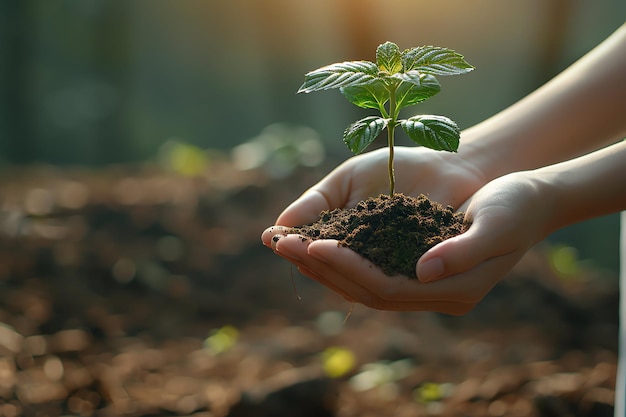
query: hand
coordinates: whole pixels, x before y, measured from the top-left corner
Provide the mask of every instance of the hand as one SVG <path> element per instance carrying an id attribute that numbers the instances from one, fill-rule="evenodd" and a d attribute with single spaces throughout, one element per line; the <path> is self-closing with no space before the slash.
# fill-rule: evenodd
<path id="1" fill-rule="evenodd" d="M 387 163 L 388 149 L 382 149 L 349 159 L 290 205 L 277 219 L 276 226 L 266 229 L 262 236 L 263 243 L 280 255 L 296 264 L 302 273 L 321 282 L 352 300 L 358 299 L 349 292 L 342 291 L 340 286 L 333 284 L 332 276 L 334 271 L 330 271 L 328 265 L 321 263 L 307 252 L 310 241 L 302 242 L 302 238 L 294 235 L 285 236 L 285 226 L 295 226 L 310 223 L 318 219 L 321 211 L 354 206 L 362 199 L 382 193 L 388 193 Z M 479 170 L 454 154 L 421 148 L 410 148 L 396 147 L 395 153 L 396 181 L 396 191 L 411 195 L 426 194 L 432 199 L 446 205 L 458 206 L 472 195 L 483 183 Z M 348 256 L 347 264 L 357 267 L 350 273 L 356 280 L 371 270 L 371 263 L 348 249 L 338 247 L 336 241 L 316 241 L 312 248 L 323 244 L 338 260 Z M 388 282 L 388 278 L 375 268 L 381 281 Z M 280 245 L 275 241 L 280 238 Z M 375 302 L 370 303 L 373 307 Z"/>
<path id="2" fill-rule="evenodd" d="M 275 237 L 272 246 L 277 253 L 295 263 L 301 272 L 343 295 L 346 299 L 364 304 L 373 308 L 392 310 L 434 311 L 457 315 L 470 311 L 489 291 L 519 260 L 530 247 L 550 232 L 547 219 L 551 200 L 532 177 L 523 172 L 505 176 L 491 182 L 474 195 L 468 205 L 466 214 L 473 223 L 466 233 L 445 241 L 431 249 L 418 262 L 417 273 L 420 280 L 410 280 L 405 277 L 388 277 L 368 261 L 347 248 L 338 247 L 335 240 L 304 241 L 296 235 L 282 236 L 275 231 L 265 231 L 264 239 Z"/>

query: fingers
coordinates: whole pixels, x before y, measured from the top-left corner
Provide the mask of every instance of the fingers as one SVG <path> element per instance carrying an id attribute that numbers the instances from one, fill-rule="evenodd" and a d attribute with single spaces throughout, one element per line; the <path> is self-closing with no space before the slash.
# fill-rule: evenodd
<path id="1" fill-rule="evenodd" d="M 289 227 L 281 226 L 271 226 L 263 231 L 261 237 L 262 243 L 267 247 L 273 249 L 276 242 L 277 241 L 273 240 L 275 236 L 282 236 L 287 234 L 289 230 Z"/>
<path id="2" fill-rule="evenodd" d="M 444 241 L 431 249 L 420 258 L 416 266 L 416 274 L 421 282 L 431 282 L 470 270 L 486 260 L 512 253 L 518 249 L 518 245 L 515 232 L 510 229 L 510 216 L 499 214 L 497 209 L 476 217 L 468 231 L 462 234 Z"/>
<path id="3" fill-rule="evenodd" d="M 271 246 L 277 254 L 294 263 L 302 274 L 317 281 L 343 296 L 346 300 L 357 302 L 376 309 L 407 311 L 432 311 L 455 315 L 465 314 L 473 308 L 510 268 L 510 264 L 516 262 L 516 258 L 509 255 L 493 258 L 464 273 L 451 276 L 444 280 L 428 283 L 424 283 L 401 276 L 389 277 L 369 261 L 347 248 L 338 246 L 337 241 L 331 240 L 312 241 L 297 235 L 276 235 L 277 239 L 269 238 Z M 274 233 L 281 229 L 275 227 Z M 267 234 L 272 235 L 268 228 Z"/>
<path id="4" fill-rule="evenodd" d="M 348 255 L 354 255 L 359 260 L 365 259 L 348 249 L 340 247 L 335 240 L 313 241 L 303 238 L 297 235 L 288 235 L 280 238 L 275 244 L 275 252 L 279 255 L 284 257 L 297 265 L 300 271 L 305 275 L 317 281 L 350 299 L 354 299 L 354 294 L 358 294 L 361 290 L 359 284 L 350 282 L 349 284 L 338 278 L 333 266 L 310 255 L 309 249 L 314 243 L 323 242 L 333 249 L 341 251 L 342 249 L 348 252 Z"/>
<path id="5" fill-rule="evenodd" d="M 372 308 L 388 310 L 417 311 L 432 311 L 455 315 L 465 314 L 474 308 L 519 259 L 522 256 L 516 253 L 495 257 L 480 264 L 472 269 L 436 282 L 424 283 L 401 276 L 388 277 L 381 270 L 348 249 L 333 247 L 331 241 L 317 241 L 310 244 L 307 250 L 310 255 L 328 264 L 325 279 L 320 281 L 326 285 L 330 281 L 334 287 L 339 288 L 342 294 L 347 294 L 355 301 Z"/>
<path id="6" fill-rule="evenodd" d="M 276 221 L 276 224 L 286 226 L 298 226 L 311 223 L 319 219 L 320 212 L 334 208 L 339 207 L 331 202 L 331 198 L 321 191 L 317 189 L 310 189 L 288 206 L 279 216 Z"/>
<path id="7" fill-rule="evenodd" d="M 339 246 L 336 240 L 325 240 L 311 241 L 296 235 L 286 235 L 278 238 L 272 245 L 276 253 L 298 266 L 299 271 L 308 277 L 317 281 L 343 296 L 346 300 L 359 302 L 373 308 L 391 310 L 411 310 L 413 306 L 404 305 L 396 300 L 389 301 L 382 299 L 369 288 L 365 287 L 361 282 L 365 274 L 371 280 L 380 280 L 381 284 L 388 283 L 391 278 L 387 276 L 378 268 L 364 258 L 347 248 Z M 421 309 L 438 311 L 439 307 L 434 304 L 424 304 Z M 349 276 L 344 275 L 345 271 L 340 266 L 347 264 L 353 266 L 347 272 L 354 275 L 354 279 Z M 397 282 L 407 279 L 398 277 Z"/>
<path id="8" fill-rule="evenodd" d="M 378 302 L 391 301 L 395 302 L 406 301 L 439 302 L 458 301 L 472 303 L 482 298 L 482 294 L 476 295 L 481 289 L 474 283 L 468 283 L 460 287 L 446 280 L 427 285 L 417 280 L 413 280 L 401 275 L 389 277 L 369 261 L 347 248 L 332 246 L 334 241 L 321 241 L 312 242 L 306 251 L 313 257 L 327 264 L 332 272 L 334 284 L 342 288 L 356 299 L 368 305 Z M 371 294 L 375 294 L 375 300 L 369 301 Z"/>

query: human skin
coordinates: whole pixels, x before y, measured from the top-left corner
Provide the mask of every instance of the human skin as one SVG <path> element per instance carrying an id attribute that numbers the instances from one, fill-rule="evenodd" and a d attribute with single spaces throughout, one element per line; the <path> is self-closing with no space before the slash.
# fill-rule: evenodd
<path id="1" fill-rule="evenodd" d="M 360 200 L 386 191 L 388 185 L 385 178 L 386 150 L 376 151 L 348 159 L 284 210 L 276 220 L 276 224 L 262 233 L 263 243 L 296 265 L 303 274 L 322 283 L 350 300 L 375 308 L 392 310 L 435 311 L 458 315 L 471 310 L 498 281 L 508 273 L 530 247 L 561 227 L 594 217 L 626 209 L 626 142 L 617 142 L 626 136 L 626 76 L 626 25 L 622 25 L 612 36 L 550 82 L 517 103 L 483 122 L 462 132 L 459 153 L 447 153 L 418 148 L 396 148 L 396 190 L 409 195 L 426 194 L 432 199 L 464 210 L 472 225 L 466 233 L 440 243 L 421 257 L 416 266 L 418 280 L 390 279 L 363 257 L 331 240 L 304 241 L 295 235 L 285 235 L 285 227 L 309 223 L 317 219 L 320 211 L 353 206 Z"/>

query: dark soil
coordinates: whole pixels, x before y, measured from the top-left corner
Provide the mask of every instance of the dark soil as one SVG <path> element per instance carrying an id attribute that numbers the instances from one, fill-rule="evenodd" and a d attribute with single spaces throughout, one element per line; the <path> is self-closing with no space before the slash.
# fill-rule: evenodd
<path id="1" fill-rule="evenodd" d="M 354 208 L 325 211 L 321 213 L 320 220 L 312 224 L 296 228 L 297 233 L 315 239 L 336 239 L 341 244 L 360 254 L 378 266 L 389 276 L 399 274 L 416 279 L 415 266 L 418 260 L 424 253 L 437 244 L 449 238 L 465 232 L 469 226 L 464 220 L 464 212 L 455 212 L 452 206 L 445 207 L 422 194 L 416 198 L 397 193 L 392 196 L 382 195 L 362 201 Z"/>

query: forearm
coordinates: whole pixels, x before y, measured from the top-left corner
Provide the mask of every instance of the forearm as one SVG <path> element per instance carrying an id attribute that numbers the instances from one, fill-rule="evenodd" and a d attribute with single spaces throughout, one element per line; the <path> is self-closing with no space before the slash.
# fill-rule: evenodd
<path id="1" fill-rule="evenodd" d="M 485 182 L 510 172 L 537 168 L 576 157 L 615 142 L 626 136 L 626 118 L 624 112 L 626 105 L 626 25 L 623 25 L 608 39 L 551 81 L 522 100 L 487 120 L 463 132 L 458 156 L 473 163 L 483 173 Z"/>
<path id="2" fill-rule="evenodd" d="M 587 155 L 564 162 L 529 172 L 547 202 L 547 233 L 572 224 L 592 218 L 620 211 L 626 209 L 626 141 L 623 141 Z"/>

